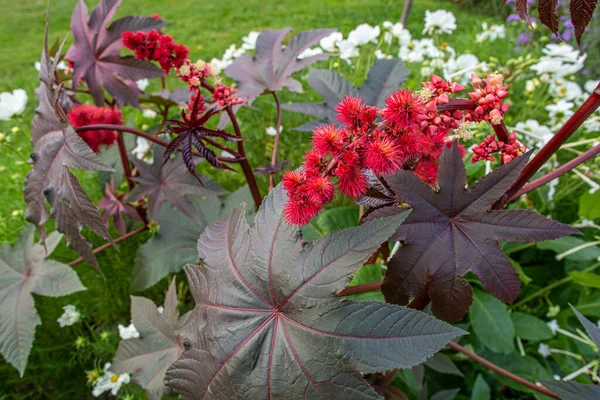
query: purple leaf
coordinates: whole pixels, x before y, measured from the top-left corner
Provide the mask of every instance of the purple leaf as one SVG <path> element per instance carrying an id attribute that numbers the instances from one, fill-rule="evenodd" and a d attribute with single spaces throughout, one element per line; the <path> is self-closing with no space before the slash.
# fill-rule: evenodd
<path id="1" fill-rule="evenodd" d="M 133 207 L 125 203 L 125 194 L 118 194 L 114 186 L 114 180 L 111 176 L 111 183 L 105 185 L 105 196 L 98 202 L 98 209 L 103 209 L 102 216 L 106 227 L 108 227 L 110 217 L 112 217 L 114 225 L 122 236 L 126 234 L 125 215 L 134 220 L 139 222 L 143 222 L 136 209 Z"/>
<path id="2" fill-rule="evenodd" d="M 292 74 L 317 61 L 329 58 L 332 54 L 320 54 L 300 60 L 297 58 L 303 51 L 319 42 L 323 38 L 334 32 L 334 29 L 320 29 L 301 32 L 288 42 L 286 47 L 282 49 L 282 41 L 287 34 L 292 31 L 290 27 L 282 30 L 264 30 L 258 37 L 256 44 L 256 56 L 247 53 L 241 56 L 225 70 L 226 75 L 238 81 L 238 91 L 235 95 L 250 102 L 256 97 L 266 91 L 276 91 L 286 88 L 293 91 L 301 92 L 302 88 L 300 83 L 291 77 Z"/>
<path id="3" fill-rule="evenodd" d="M 546 380 L 541 382 L 563 400 L 597 400 L 600 396 L 600 386 L 591 384 L 585 385 L 577 382 L 569 381 L 564 381 Z"/>
<path id="4" fill-rule="evenodd" d="M 414 208 L 405 223 L 401 225 L 390 240 L 405 242 L 402 247 L 390 262 L 382 290 L 388 302 L 405 305 L 428 285 L 434 316 L 453 322 L 462 319 L 472 301 L 472 292 L 469 284 L 460 277 L 471 271 L 477 275 L 486 289 L 503 302 L 512 302 L 519 293 L 520 283 L 517 271 L 499 247 L 499 241 L 518 242 L 535 242 L 579 233 L 579 231 L 526 210 L 489 211 L 493 204 L 517 178 L 528 160 L 529 153 L 502 166 L 483 178 L 472 189 L 466 189 L 466 171 L 456 143 L 451 148 L 444 150 L 439 170 L 439 191 L 435 192 L 412 173 L 402 170 L 385 180 L 396 196 Z M 366 220 L 399 213 L 403 210 L 392 204 L 369 213 Z"/>
<path id="5" fill-rule="evenodd" d="M 571 309 L 573 310 L 575 314 L 586 330 L 589 336 L 596 345 L 596 346 L 600 347 L 600 328 L 595 324 L 594 324 L 588 319 L 584 316 L 571 305 Z"/>
<path id="6" fill-rule="evenodd" d="M 155 304 L 150 300 L 143 297 L 131 296 L 131 316 L 132 322 L 140 334 L 140 338 L 122 340 L 120 344 L 112 364 L 112 370 L 118 374 L 128 373 L 133 375 L 133 380 L 147 391 L 150 400 L 159 400 L 167 392 L 163 382 L 166 371 L 171 365 L 183 352 L 183 347 L 174 336 L 174 332 L 185 322 L 186 316 L 179 317 L 178 305 L 175 278 L 173 278 L 165 298 L 163 314 L 159 313 Z"/>
<path id="7" fill-rule="evenodd" d="M 282 214 L 286 196 L 280 185 L 266 197 L 257 215 L 254 227 L 249 229 L 241 209 L 207 228 L 197 245 L 203 265 L 185 267 L 196 305 L 186 324 L 178 333 L 192 348 L 210 353 L 217 361 L 217 365 L 202 366 L 199 360 L 191 367 L 195 349 L 184 353 L 185 359 L 176 362 L 167 373 L 167 383 L 186 399 L 206 398 L 230 388 L 227 377 L 231 379 L 238 399 L 291 398 L 316 398 L 373 399 L 379 397 L 360 374 L 413 366 L 424 361 L 451 340 L 465 332 L 420 312 L 383 303 L 344 300 L 337 296 L 367 259 L 396 229 L 407 214 L 372 221 L 358 227 L 342 230 L 315 241 L 304 242 L 296 227 L 287 225 Z M 203 378 L 192 380 L 192 373 Z"/>
<path id="8" fill-rule="evenodd" d="M 26 220 L 36 225 L 43 234 L 42 225 L 50 218 L 45 206 L 46 199 L 51 205 L 50 215 L 55 218 L 57 229 L 66 235 L 67 244 L 98 269 L 97 263 L 94 257 L 89 243 L 80 233 L 82 225 L 86 226 L 106 240 L 112 240 L 97 210 L 74 175 L 70 173 L 68 168 L 96 171 L 115 171 L 99 158 L 76 133 L 73 127 L 62 121 L 54 111 L 57 97 L 59 95 L 58 84 L 54 79 L 59 51 L 52 66 L 48 55 L 47 34 L 46 28 L 46 38 L 41 60 L 40 77 L 42 82 L 36 91 L 40 104 L 36 110 L 32 128 L 34 151 L 31 155 L 33 166 L 25 181 L 24 194 L 27 205 Z"/>
<path id="9" fill-rule="evenodd" d="M 517 13 L 522 20 L 525 21 L 531 26 L 531 19 L 529 13 L 529 4 L 528 0 L 515 0 L 515 5 Z"/>
<path id="10" fill-rule="evenodd" d="M 284 88 L 297 92 L 303 92 L 301 83 L 292 78 L 292 74 L 318 61 L 329 59 L 332 54 L 325 53 L 301 59 L 297 58 L 303 51 L 318 43 L 323 38 L 334 32 L 336 29 L 320 29 L 300 32 L 283 47 L 282 43 L 285 36 L 292 31 L 290 27 L 280 30 L 263 30 L 257 38 L 256 47 L 256 55 L 245 53 L 226 68 L 225 74 L 237 82 L 238 91 L 236 96 L 245 100 L 245 105 L 251 105 L 254 99 L 265 92 L 282 90 Z M 222 114 L 218 127 L 220 129 L 224 128 L 230 120 L 227 114 Z M 234 106 L 232 111 L 236 112 L 242 106 Z"/>
<path id="11" fill-rule="evenodd" d="M 242 203 L 254 204 L 249 190 L 246 185 L 223 200 L 215 196 L 185 196 L 192 207 L 191 217 L 171 207 L 166 207 L 156 221 L 161 229 L 139 248 L 134 267 L 131 287 L 131 291 L 141 291 L 152 286 L 169 273 L 176 273 L 182 270 L 185 264 L 198 262 L 197 242 L 199 237 L 206 227 L 224 216 Z M 255 216 L 252 206 L 247 212 L 248 218 Z"/>
<path id="12" fill-rule="evenodd" d="M 54 297 L 64 296 L 78 291 L 85 290 L 73 269 L 67 265 L 45 258 L 54 251 L 63 236 L 54 231 L 46 239 L 45 243 L 34 243 L 34 227 L 28 224 L 13 248 L 3 244 L 0 248 L 0 351 L 6 360 L 18 370 L 21 377 L 23 376 L 34 338 L 36 326 L 42 324 L 35 308 L 33 294 Z"/>
<path id="13" fill-rule="evenodd" d="M 541 22 L 551 30 L 554 34 L 558 34 L 558 26 L 559 22 L 556 8 L 558 4 L 558 0 L 539 0 L 538 7 L 538 12 Z"/>
<path id="14" fill-rule="evenodd" d="M 574 26 L 577 42 L 581 47 L 581 39 L 584 32 L 593 17 L 594 11 L 597 5 L 597 0 L 571 0 L 569 5 L 569 9 L 571 16 L 571 20 Z"/>
<path id="15" fill-rule="evenodd" d="M 72 80 L 75 87 L 82 78 L 86 82 L 97 106 L 103 105 L 105 97 L 103 87 L 117 100 L 123 103 L 139 107 L 138 99 L 140 92 L 135 83 L 136 80 L 163 76 L 163 71 L 151 63 L 137 60 L 131 56 L 120 57 L 121 35 L 125 30 L 138 31 L 149 31 L 153 29 L 159 30 L 168 23 L 149 17 L 125 17 L 115 21 L 111 26 L 107 27 L 108 23 L 114 15 L 122 0 L 101 0 L 88 19 L 88 13 L 87 8 L 83 0 L 79 0 L 74 10 L 71 21 L 71 28 L 75 41 L 64 57 L 74 63 Z"/>
<path id="16" fill-rule="evenodd" d="M 192 205 L 185 195 L 206 195 L 213 196 L 227 193 L 214 181 L 205 177 L 201 177 L 202 186 L 194 176 L 189 173 L 181 158 L 177 157 L 169 160 L 162 168 L 164 148 L 157 146 L 154 150 L 153 164 L 148 164 L 143 161 L 135 159 L 131 160 L 141 175 L 131 179 L 138 183 L 129 196 L 129 200 L 138 200 L 145 195 L 149 200 L 149 215 L 152 220 L 158 218 L 166 201 L 189 217 L 194 218 Z"/>

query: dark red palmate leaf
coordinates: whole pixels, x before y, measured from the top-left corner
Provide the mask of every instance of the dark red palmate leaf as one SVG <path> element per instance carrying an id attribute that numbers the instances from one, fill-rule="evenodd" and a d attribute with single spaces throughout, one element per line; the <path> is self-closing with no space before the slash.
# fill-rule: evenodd
<path id="1" fill-rule="evenodd" d="M 589 23 L 593 17 L 594 11 L 597 5 L 597 0 L 571 0 L 569 6 L 569 10 L 571 15 L 571 19 L 575 30 L 576 39 L 578 44 L 581 45 L 581 39 L 584 32 Z"/>
<path id="2" fill-rule="evenodd" d="M 156 220 L 160 215 L 164 204 L 166 201 L 189 217 L 194 219 L 192 202 L 185 196 L 194 194 L 214 196 L 227 193 L 216 182 L 206 177 L 201 177 L 201 184 L 187 172 L 187 169 L 181 159 L 175 158 L 162 167 L 164 148 L 156 146 L 154 150 L 154 159 L 152 164 L 148 164 L 143 161 L 135 159 L 131 160 L 141 175 L 131 179 L 139 184 L 130 192 L 129 201 L 139 200 L 143 195 L 149 199 L 149 218 Z"/>
<path id="3" fill-rule="evenodd" d="M 236 81 L 238 90 L 236 96 L 245 100 L 245 104 L 250 105 L 256 97 L 264 93 L 279 91 L 285 88 L 297 92 L 302 92 L 302 85 L 291 75 L 318 61 L 325 60 L 333 54 L 318 54 L 301 59 L 297 58 L 303 51 L 317 44 L 319 40 L 334 32 L 334 29 L 319 29 L 300 32 L 283 47 L 283 40 L 291 31 L 291 27 L 280 30 L 265 30 L 261 32 L 256 41 L 256 54 L 245 53 L 225 69 L 225 74 Z M 228 114 L 223 114 L 219 123 L 218 128 L 224 128 L 230 120 Z M 242 105 L 232 107 L 235 113 Z"/>
<path id="4" fill-rule="evenodd" d="M 413 207 L 413 211 L 392 237 L 393 241 L 402 241 L 404 245 L 390 261 L 382 289 L 387 301 L 397 304 L 406 304 L 427 287 L 434 315 L 449 321 L 458 321 L 464 317 L 472 300 L 472 291 L 470 285 L 460 277 L 471 271 L 479 277 L 484 287 L 503 302 L 512 302 L 519 293 L 520 283 L 517 271 L 499 247 L 499 241 L 518 242 L 536 242 L 580 233 L 571 227 L 548 219 L 532 211 L 522 210 L 489 211 L 494 202 L 502 196 L 519 175 L 528 160 L 530 153 L 505 164 L 483 178 L 472 188 L 466 190 L 466 171 L 456 142 L 451 149 L 445 149 L 441 159 L 438 181 L 439 191 L 435 191 L 410 172 L 402 170 L 385 180 L 396 196 Z M 395 205 L 383 207 L 368 214 L 365 220 L 402 213 L 404 209 Z"/>
<path id="5" fill-rule="evenodd" d="M 559 22 L 556 7 L 557 9 L 558 0 L 539 0 L 538 7 L 538 12 L 541 22 L 551 30 L 554 34 L 558 34 L 558 26 Z"/>
<path id="6" fill-rule="evenodd" d="M 43 225 L 51 215 L 55 220 L 57 230 L 65 234 L 68 246 L 72 248 L 99 271 L 98 265 L 90 244 L 81 233 L 82 226 L 86 226 L 108 241 L 112 240 L 95 206 L 83 189 L 75 175 L 70 172 L 69 168 L 94 171 L 114 171 L 111 167 L 101 160 L 77 134 L 72 126 L 62 120 L 64 112 L 58 114 L 61 84 L 55 80 L 57 66 L 62 47 L 57 50 L 53 61 L 48 55 L 48 26 L 46 25 L 44 48 L 40 63 L 40 77 L 41 83 L 36 92 L 39 102 L 32 125 L 32 143 L 35 151 L 31 155 L 33 166 L 25 181 L 24 188 L 24 195 L 27 206 L 25 219 L 36 225 L 44 237 Z M 46 211 L 45 201 L 51 204 L 50 214 Z"/>
<path id="7" fill-rule="evenodd" d="M 105 185 L 105 196 L 98 202 L 98 209 L 103 209 L 102 216 L 107 229 L 109 224 L 109 219 L 112 217 L 114 225 L 122 236 L 126 234 L 126 230 L 125 215 L 134 220 L 142 223 L 142 219 L 135 208 L 125 202 L 126 194 L 118 194 L 115 188 L 114 179 L 111 175 L 111 182 L 106 184 Z"/>
<path id="8" fill-rule="evenodd" d="M 196 171 L 196 165 L 193 159 L 193 146 L 197 149 L 200 155 L 210 164 L 215 168 L 224 169 L 232 169 L 220 161 L 215 152 L 206 146 L 206 143 L 223 150 L 227 148 L 211 139 L 216 138 L 231 142 L 238 142 L 244 140 L 244 138 L 232 135 L 223 130 L 219 130 L 211 129 L 205 126 L 209 119 L 220 112 L 223 109 L 211 108 L 201 114 L 204 104 L 201 94 L 196 94 L 192 108 L 188 112 L 182 111 L 181 116 L 182 120 L 167 120 L 168 126 L 166 131 L 177 135 L 169 144 L 164 152 L 163 161 L 163 165 L 168 161 L 170 157 L 177 149 L 181 148 L 182 158 L 189 172 L 201 183 L 202 183 Z"/>
<path id="9" fill-rule="evenodd" d="M 418 311 L 378 302 L 359 302 L 341 299 L 336 293 L 344 288 L 366 260 L 395 230 L 408 213 L 371 221 L 361 226 L 340 231 L 312 242 L 304 242 L 296 227 L 285 224 L 283 207 L 287 197 L 280 185 L 266 197 L 257 215 L 255 226 L 249 229 L 242 210 L 236 210 L 227 217 L 212 225 L 202 234 L 198 246 L 203 265 L 185 267 L 196 304 L 185 325 L 178 333 L 182 341 L 192 347 L 167 371 L 167 384 L 186 399 L 223 398 L 220 393 L 239 399 L 280 399 L 284 398 L 365 400 L 380 398 L 359 372 L 374 372 L 395 368 L 406 368 L 422 362 L 463 331 Z M 195 354 L 199 350 L 208 352 L 216 359 L 216 363 L 202 364 Z"/>
<path id="10" fill-rule="evenodd" d="M 182 353 L 184 348 L 175 338 L 174 333 L 185 321 L 186 315 L 179 317 L 176 281 L 173 277 L 165 298 L 163 310 L 161 313 L 152 300 L 143 297 L 131 296 L 131 320 L 140 334 L 139 338 L 121 340 L 112 364 L 112 370 L 118 374 L 129 373 L 133 375 L 133 380 L 147 391 L 150 400 L 160 400 L 167 391 L 163 381 L 166 371 L 170 366 Z"/>
<path id="11" fill-rule="evenodd" d="M 528 0 L 515 0 L 515 6 L 517 13 L 521 19 L 525 21 L 531 26 L 531 21 L 529 13 L 529 5 Z"/>
<path id="12" fill-rule="evenodd" d="M 0 352 L 6 360 L 18 370 L 21 377 L 23 376 L 35 335 L 36 326 L 41 324 L 41 320 L 36 310 L 32 294 L 54 297 L 63 296 L 85 289 L 74 270 L 67 265 L 47 258 L 58 245 L 63 236 L 53 231 L 43 243 L 34 243 L 34 229 L 32 225 L 27 224 L 16 244 L 12 248 L 5 244 L 0 247 Z"/>
<path id="13" fill-rule="evenodd" d="M 118 101 L 135 106 L 139 106 L 138 100 L 140 93 L 135 81 L 141 79 L 159 77 L 165 73 L 152 63 L 140 61 L 131 56 L 120 57 L 121 39 L 121 34 L 126 31 L 148 31 L 164 27 L 167 22 L 149 17 L 136 17 L 130 16 L 121 18 L 115 21 L 108 28 L 108 23 L 114 16 L 122 0 L 101 0 L 88 18 L 87 8 L 83 0 L 79 0 L 74 10 L 71 21 L 71 28 L 75 41 L 64 57 L 73 62 L 74 66 L 72 79 L 74 88 L 78 84 L 80 79 L 84 79 L 97 106 L 104 105 L 104 94 L 103 87 Z"/>

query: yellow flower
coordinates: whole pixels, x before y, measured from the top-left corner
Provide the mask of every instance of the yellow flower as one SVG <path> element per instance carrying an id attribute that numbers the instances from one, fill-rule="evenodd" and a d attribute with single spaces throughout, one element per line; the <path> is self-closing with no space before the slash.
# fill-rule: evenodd
<path id="1" fill-rule="evenodd" d="M 12 127 L 11 131 L 12 133 L 16 133 L 20 131 L 20 128 L 16 126 Z"/>
<path id="2" fill-rule="evenodd" d="M 0 132 L 0 143 L 3 143 L 5 141 L 6 137 L 6 135 L 5 134 Z"/>
<path id="3" fill-rule="evenodd" d="M 23 214 L 23 211 L 21 210 L 13 210 L 11 214 L 13 217 L 17 217 Z"/>

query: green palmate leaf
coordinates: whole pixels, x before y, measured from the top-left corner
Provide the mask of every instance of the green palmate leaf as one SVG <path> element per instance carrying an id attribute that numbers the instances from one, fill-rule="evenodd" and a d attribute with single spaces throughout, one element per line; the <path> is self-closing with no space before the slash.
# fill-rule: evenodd
<path id="1" fill-rule="evenodd" d="M 516 242 L 535 242 L 577 233 L 578 231 L 564 224 L 550 220 L 534 212 L 526 210 L 491 210 L 493 205 L 517 179 L 528 159 L 529 153 L 503 165 L 484 177 L 473 188 L 466 188 L 466 171 L 456 141 L 451 148 L 445 148 L 440 161 L 438 182 L 439 190 L 435 191 L 409 171 L 401 170 L 385 179 L 394 196 L 409 204 L 413 210 L 406 223 L 401 225 L 391 240 L 405 242 L 388 264 L 388 269 L 382 290 L 388 302 L 404 305 L 427 288 L 433 314 L 448 321 L 458 321 L 464 317 L 472 300 L 471 285 L 461 277 L 471 271 L 478 276 L 485 289 L 504 302 L 511 302 L 518 296 L 521 282 L 517 271 L 499 247 L 499 241 Z M 365 220 L 402 213 L 401 204 L 391 204 L 369 213 Z"/>
<path id="2" fill-rule="evenodd" d="M 78 278 L 76 273 L 67 265 L 45 258 L 52 253 L 63 236 L 55 232 L 49 235 L 43 244 L 34 243 L 34 227 L 28 224 L 15 246 L 11 248 L 7 245 L 0 246 L 0 352 L 8 362 L 16 368 L 21 376 L 23 376 L 34 338 L 36 326 L 42 324 L 35 308 L 33 294 L 54 297 L 64 296 L 85 289 Z"/>
<path id="3" fill-rule="evenodd" d="M 311 131 L 320 124 L 327 123 L 340 124 L 336 117 L 335 107 L 348 95 L 360 96 L 367 105 L 376 106 L 382 109 L 385 105 L 385 98 L 400 87 L 407 79 L 410 72 L 400 59 L 391 60 L 383 59 L 376 61 L 369 71 L 367 78 L 361 88 L 356 88 L 347 80 L 336 72 L 331 70 L 311 69 L 308 76 L 308 81 L 312 88 L 320 94 L 325 102 L 321 104 L 309 103 L 299 103 L 283 105 L 283 109 L 308 115 L 321 119 L 316 121 L 312 121 L 294 129 L 300 131 Z"/>
<path id="4" fill-rule="evenodd" d="M 558 395 L 563 400 L 596 400 L 600 398 L 600 386 L 594 385 L 586 385 L 570 381 L 562 381 L 549 380 L 545 381 L 542 381 L 543 384 Z"/>
<path id="5" fill-rule="evenodd" d="M 303 237 L 306 240 L 314 240 L 341 229 L 356 226 L 359 220 L 359 213 L 357 207 L 343 207 L 324 211 L 316 217 L 312 219 L 308 225 L 302 227 Z"/>
<path id="6" fill-rule="evenodd" d="M 473 387 L 471 398 L 471 400 L 491 400 L 491 391 L 489 386 L 482 375 L 478 374 Z"/>
<path id="7" fill-rule="evenodd" d="M 569 273 L 569 275 L 575 283 L 579 284 L 583 286 L 591 287 L 596 288 L 600 288 L 600 276 L 596 274 L 592 273 L 575 271 Z"/>
<path id="8" fill-rule="evenodd" d="M 599 208 L 600 200 L 600 189 L 592 194 L 587 192 L 582 195 L 579 200 L 579 215 L 583 218 L 590 220 L 594 220 L 600 218 L 600 206 Z"/>
<path id="9" fill-rule="evenodd" d="M 183 346 L 177 342 L 174 333 L 185 321 L 186 316 L 179 317 L 178 305 L 175 278 L 171 282 L 165 299 L 163 313 L 159 312 L 156 305 L 149 299 L 142 297 L 131 296 L 131 318 L 132 322 L 140 334 L 139 338 L 122 340 L 120 344 L 112 364 L 112 370 L 118 374 L 128 373 L 133 375 L 133 380 L 147 391 L 150 400 L 159 400 L 166 391 L 163 381 L 166 371 L 170 366 L 183 352 Z"/>
<path id="10" fill-rule="evenodd" d="M 220 391 L 228 374 L 233 384 L 238 399 L 300 398 L 309 399 L 375 399 L 379 396 L 359 374 L 413 366 L 422 362 L 463 331 L 420 312 L 388 304 L 343 300 L 335 294 L 345 288 L 351 277 L 364 262 L 395 230 L 407 214 L 372 221 L 361 226 L 336 232 L 319 240 L 304 242 L 297 228 L 286 224 L 282 213 L 286 197 L 280 185 L 266 197 L 257 215 L 254 228 L 248 227 L 243 211 L 238 210 L 206 229 L 199 241 L 199 253 L 204 264 L 185 268 L 196 305 L 186 324 L 178 333 L 191 347 L 209 352 L 219 363 L 218 368 L 206 367 L 199 363 L 190 366 L 190 352 L 184 353 L 189 359 L 184 363 L 176 362 L 167 373 L 167 383 L 187 399 L 209 398 Z M 200 383 L 194 376 L 206 376 Z"/>
<path id="11" fill-rule="evenodd" d="M 438 353 L 426 361 L 424 365 L 440 373 L 454 375 L 463 377 L 463 374 L 449 357 L 441 353 Z"/>
<path id="12" fill-rule="evenodd" d="M 129 200 L 139 200 L 143 195 L 149 199 L 149 217 L 155 220 L 159 218 L 164 204 L 168 203 L 190 218 L 194 218 L 193 207 L 186 195 L 196 195 L 213 196 L 227 193 L 215 181 L 206 177 L 201 178 L 202 184 L 189 172 L 181 157 L 172 158 L 163 166 L 163 159 L 164 149 L 160 146 L 154 149 L 153 164 L 148 164 L 141 160 L 132 159 L 133 163 L 140 172 L 140 176 L 132 179 L 139 184 L 130 192 Z"/>
<path id="13" fill-rule="evenodd" d="M 470 310 L 470 319 L 474 331 L 478 339 L 489 349 L 497 353 L 509 353 L 514 351 L 514 346 L 515 330 L 510 316 L 503 303 L 489 294 L 478 290 L 474 291 L 473 303 Z"/>
<path id="14" fill-rule="evenodd" d="M 588 244 L 588 242 L 582 239 L 575 237 L 565 237 L 557 239 L 538 243 L 537 246 L 540 249 L 553 251 L 558 254 L 563 253 L 577 247 Z M 600 257 L 600 246 L 589 246 L 566 256 L 565 259 L 576 261 L 585 261 L 594 260 Z"/>
<path id="15" fill-rule="evenodd" d="M 91 245 L 80 233 L 82 226 L 87 226 L 94 232 L 110 242 L 111 238 L 98 211 L 69 168 L 94 171 L 113 171 L 113 169 L 99 158 L 76 133 L 73 127 L 62 121 L 55 113 L 54 108 L 59 96 L 59 84 L 54 78 L 59 57 L 51 61 L 48 52 L 48 32 L 46 27 L 45 42 L 40 64 L 40 76 L 41 84 L 36 91 L 39 103 L 32 125 L 32 143 L 35 151 L 31 154 L 33 166 L 25 181 L 24 195 L 27 205 L 26 220 L 36 225 L 43 232 L 42 226 L 51 215 L 55 220 L 58 231 L 65 234 L 67 244 L 98 270 L 97 262 L 92 252 Z M 49 202 L 51 206 L 50 215 L 46 210 L 45 201 Z M 59 55 L 62 47 L 58 51 Z"/>
<path id="16" fill-rule="evenodd" d="M 174 208 L 167 206 L 156 220 L 160 227 L 158 232 L 139 248 L 134 267 L 131 287 L 131 291 L 140 291 L 152 286 L 169 273 L 179 272 L 185 264 L 198 262 L 197 242 L 200 235 L 208 225 L 218 220 L 242 203 L 254 204 L 248 187 L 243 187 L 222 200 L 215 196 L 189 196 L 185 199 L 190 205 L 190 210 L 191 217 Z M 254 215 L 252 208 L 248 208 L 247 213 L 249 219 Z"/>
<path id="17" fill-rule="evenodd" d="M 517 336 L 523 339 L 531 341 L 538 341 L 547 340 L 553 337 L 553 334 L 545 322 L 534 316 L 528 314 L 517 312 L 512 312 L 510 315 L 513 323 L 516 335 Z"/>

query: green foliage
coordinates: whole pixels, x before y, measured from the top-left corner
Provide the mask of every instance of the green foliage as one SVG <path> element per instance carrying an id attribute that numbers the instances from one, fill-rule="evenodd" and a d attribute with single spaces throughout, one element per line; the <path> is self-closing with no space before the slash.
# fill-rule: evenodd
<path id="1" fill-rule="evenodd" d="M 473 297 L 473 302 L 469 314 L 470 319 L 474 333 L 484 346 L 493 351 L 499 353 L 511 353 L 514 349 L 515 329 L 509 313 L 504 304 L 493 296 L 480 290 L 474 290 Z"/>

